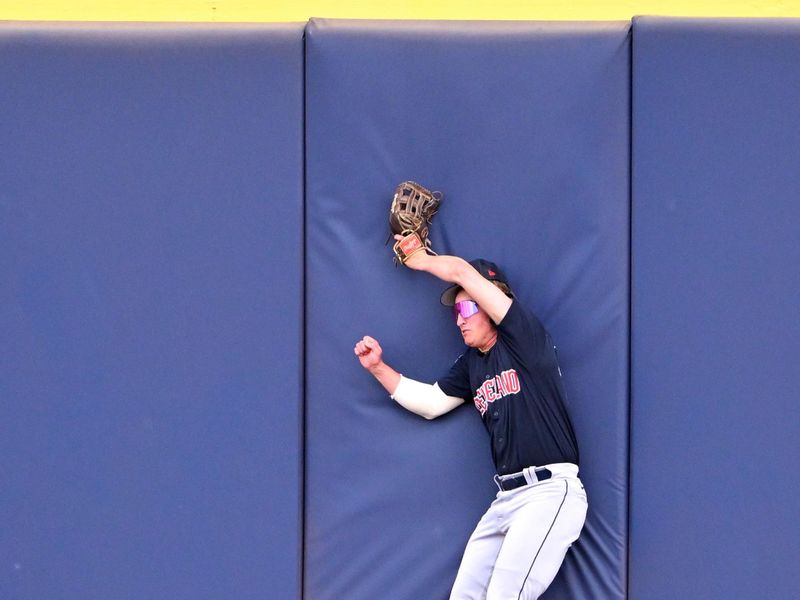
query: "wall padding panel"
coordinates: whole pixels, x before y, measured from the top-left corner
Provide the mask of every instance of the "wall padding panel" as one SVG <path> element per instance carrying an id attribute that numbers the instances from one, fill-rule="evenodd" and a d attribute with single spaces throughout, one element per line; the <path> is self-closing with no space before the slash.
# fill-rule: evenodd
<path id="1" fill-rule="evenodd" d="M 348 598 L 434 599 L 447 597 L 467 538 L 495 494 L 487 435 L 471 403 L 432 423 L 402 410 L 360 366 L 353 354 L 354 342 L 366 333 L 381 340 L 387 362 L 411 377 L 434 382 L 461 352 L 461 340 L 448 311 L 437 302 L 442 282 L 394 266 L 386 246 L 388 205 L 396 183 L 411 178 L 446 194 L 432 232 L 434 247 L 441 252 L 492 258 L 507 270 L 521 299 L 538 313 L 559 343 L 590 503 L 588 524 L 547 598 L 621 598 L 625 596 L 627 531 L 629 180 L 629 23 L 561 23 L 377 22 L 312 20 L 307 28 L 307 441 L 305 595 L 316 600 Z"/>
<path id="2" fill-rule="evenodd" d="M 800 200 L 800 20 L 694 20 L 643 18 L 634 21 L 633 270 L 631 599 L 727 599 L 794 598 L 800 585 L 800 527 L 797 515 L 800 421 L 798 417 L 800 270 Z"/>
<path id="3" fill-rule="evenodd" d="M 0 354 L 0 453 L 3 461 L 0 500 L 0 597 L 17 599 L 290 598 L 299 597 L 301 491 L 303 28 L 299 25 L 215 26 L 5 23 L 0 29 L 0 241 Z"/>

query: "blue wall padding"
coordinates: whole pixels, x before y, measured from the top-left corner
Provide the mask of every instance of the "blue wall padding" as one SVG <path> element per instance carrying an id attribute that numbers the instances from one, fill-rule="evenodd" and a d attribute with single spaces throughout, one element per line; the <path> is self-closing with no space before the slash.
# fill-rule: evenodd
<path id="1" fill-rule="evenodd" d="M 641 18 L 634 21 L 632 456 L 631 599 L 726 599 L 795 598 L 800 587 L 800 522 L 797 517 L 800 422 L 798 418 L 800 266 L 800 154 L 800 20 L 690 20 Z"/>
<path id="2" fill-rule="evenodd" d="M 0 169 L 0 330 L 3 340 L 0 361 L 0 454 L 2 458 L 0 597 L 21 599 L 292 598 L 299 597 L 301 495 L 303 46 L 301 25 L 230 26 L 5 24 L 0 30 L 0 107 L 2 134 Z"/>
<path id="3" fill-rule="evenodd" d="M 623 598 L 625 593 L 627 533 L 629 178 L 629 24 L 311 21 L 307 28 L 307 439 L 305 593 L 315 600 L 350 598 L 434 599 L 447 597 L 468 535 L 495 494 L 487 436 L 471 403 L 432 423 L 401 409 L 356 361 L 352 345 L 366 333 L 381 340 L 387 362 L 411 377 L 432 382 L 446 371 L 464 346 L 448 312 L 437 300 L 443 284 L 429 276 L 394 267 L 386 246 L 388 205 L 396 183 L 411 178 L 446 194 L 431 233 L 439 252 L 491 257 L 506 269 L 521 299 L 537 312 L 556 338 L 566 375 L 570 409 L 581 445 L 583 474 L 591 501 L 588 526 L 547 598 Z"/>

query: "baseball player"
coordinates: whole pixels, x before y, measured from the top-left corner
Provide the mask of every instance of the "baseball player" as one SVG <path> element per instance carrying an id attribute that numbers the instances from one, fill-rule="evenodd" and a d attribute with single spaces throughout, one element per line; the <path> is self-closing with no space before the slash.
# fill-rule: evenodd
<path id="1" fill-rule="evenodd" d="M 431 385 L 404 376 L 385 363 L 379 341 L 367 336 L 356 343 L 354 350 L 360 362 L 404 408 L 431 420 L 472 399 L 489 434 L 492 455 L 496 469 L 495 481 L 499 491 L 469 539 L 450 595 L 451 600 L 483 599 L 498 600 L 538 598 L 552 582 L 570 546 L 577 540 L 585 521 L 588 500 L 578 474 L 578 448 L 573 428 L 564 404 L 564 391 L 555 348 L 543 324 L 516 299 L 503 273 L 494 263 L 481 259 L 469 262 L 454 256 L 433 256 L 424 251 L 415 251 L 401 257 L 407 267 L 429 273 L 451 284 L 441 295 L 442 304 L 453 307 L 454 320 L 468 348 L 439 381 Z M 396 235 L 399 244 L 404 236 Z"/>

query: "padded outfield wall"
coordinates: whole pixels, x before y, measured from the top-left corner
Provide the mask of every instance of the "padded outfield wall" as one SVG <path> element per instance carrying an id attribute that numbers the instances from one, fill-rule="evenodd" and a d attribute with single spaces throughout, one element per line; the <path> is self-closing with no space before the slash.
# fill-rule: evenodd
<path id="1" fill-rule="evenodd" d="M 538 313 L 558 343 L 590 506 L 585 532 L 548 595 L 552 598 L 588 597 L 621 598 L 625 594 L 627 529 L 629 150 L 629 23 L 405 23 L 313 20 L 307 27 L 307 396 L 307 431 L 305 589 L 309 598 L 443 598 L 452 584 L 469 534 L 495 495 L 487 434 L 471 402 L 432 424 L 401 409 L 360 366 L 351 349 L 366 333 L 382 341 L 387 362 L 411 377 L 431 382 L 445 373 L 464 347 L 448 311 L 438 303 L 441 281 L 394 267 L 386 241 L 388 199 L 397 182 L 410 178 L 446 192 L 431 232 L 436 250 L 472 258 L 484 255 L 503 266 L 520 298 Z"/>
<path id="2" fill-rule="evenodd" d="M 351 346 L 364 333 L 381 339 L 389 361 L 412 377 L 434 381 L 460 352 L 460 340 L 438 298 L 440 282 L 393 266 L 385 240 L 388 197 L 400 179 L 416 179 L 446 194 L 431 234 L 438 250 L 470 257 L 487 256 L 505 267 L 520 297 L 544 320 L 559 345 L 590 503 L 587 526 L 546 598 L 791 598 L 797 587 L 798 523 L 793 513 L 800 419 L 797 410 L 798 307 L 800 26 L 793 20 L 701 20 L 642 18 L 631 23 L 312 21 L 305 25 L 5 24 L 0 28 L 2 160 L 0 167 L 0 449 L 4 461 L 0 499 L 0 596 L 12 598 L 445 598 L 469 533 L 494 493 L 486 433 L 468 406 L 431 423 L 402 411 L 357 364 Z"/>
<path id="3" fill-rule="evenodd" d="M 0 104 L 2 143 L 0 166 L 0 353 L 0 478 L 0 597 L 17 599 L 164 598 L 292 598 L 298 596 L 301 558 L 302 258 L 302 162 L 303 28 L 299 25 L 238 26 L 7 24 L 0 27 Z"/>
<path id="4" fill-rule="evenodd" d="M 800 524 L 795 509 L 800 486 L 794 472 L 800 462 L 800 412 L 798 408 L 800 337 L 800 69 L 800 20 L 699 20 L 642 18 L 634 21 L 632 363 L 631 598 L 794 598 L 800 585 Z"/>

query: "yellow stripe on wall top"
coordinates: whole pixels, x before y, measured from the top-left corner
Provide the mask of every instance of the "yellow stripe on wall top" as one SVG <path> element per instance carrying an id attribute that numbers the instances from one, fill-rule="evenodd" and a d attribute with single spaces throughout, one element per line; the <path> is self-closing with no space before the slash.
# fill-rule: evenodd
<path id="1" fill-rule="evenodd" d="M 0 0 L 0 20 L 136 21 L 255 22 L 282 22 L 305 21 L 312 17 L 375 19 L 552 20 L 626 20 L 635 15 L 649 15 L 733 17 L 800 17 L 800 0 L 732 0 L 728 1 L 646 0 L 546 0 L 540 1 L 508 0 L 403 0 L 372 2 L 361 0 L 299 0 L 295 2 L 270 0 L 174 0 L 170 1 L 144 0 L 87 0 L 70 2 L 66 0 Z"/>

